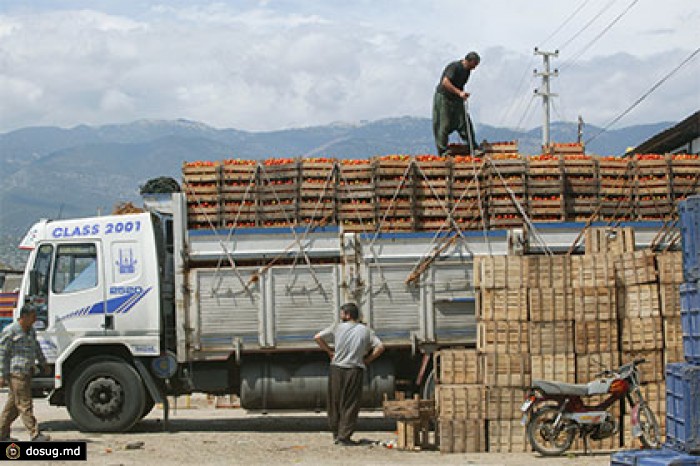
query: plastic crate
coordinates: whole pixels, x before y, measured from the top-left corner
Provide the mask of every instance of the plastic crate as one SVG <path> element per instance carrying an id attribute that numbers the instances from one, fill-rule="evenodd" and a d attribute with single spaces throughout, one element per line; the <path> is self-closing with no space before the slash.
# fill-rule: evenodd
<path id="1" fill-rule="evenodd" d="M 696 281 L 700 280 L 700 196 L 692 196 L 679 203 L 678 210 L 680 218 L 680 226 L 682 239 L 683 259 L 683 268 L 684 276 L 686 281 Z"/>
<path id="2" fill-rule="evenodd" d="M 667 446 L 676 450 L 688 453 L 700 453 L 700 366 L 684 363 L 673 363 L 667 365 L 666 374 L 667 409 L 666 418 L 666 428 Z"/>
<path id="3" fill-rule="evenodd" d="M 611 455 L 611 466 L 681 466 L 700 465 L 700 456 L 694 456 L 665 448 L 658 450 L 631 450 L 618 452 Z"/>
<path id="4" fill-rule="evenodd" d="M 685 283 L 680 286 L 681 306 L 681 319 L 683 334 L 683 340 L 684 352 L 686 361 L 695 364 L 700 364 L 700 295 L 698 283 Z"/>
<path id="5" fill-rule="evenodd" d="M 700 309 L 700 287 L 698 286 L 698 282 L 687 282 L 680 285 L 680 289 L 681 305 L 682 309 Z"/>

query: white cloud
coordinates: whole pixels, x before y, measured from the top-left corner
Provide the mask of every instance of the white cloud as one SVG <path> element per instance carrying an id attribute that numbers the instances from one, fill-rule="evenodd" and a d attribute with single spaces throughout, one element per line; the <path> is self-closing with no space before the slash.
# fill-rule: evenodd
<path id="1" fill-rule="evenodd" d="M 430 117 L 433 90 L 443 66 L 472 48 L 481 52 L 482 62 L 467 86 L 472 96 L 471 111 L 477 121 L 490 124 L 528 127 L 540 124 L 539 101 L 532 101 L 532 68 L 542 66 L 531 50 L 575 8 L 567 2 L 506 2 L 502 0 L 464 2 L 460 0 L 375 2 L 360 0 L 344 4 L 308 1 L 240 3 L 235 7 L 225 3 L 178 2 L 147 6 L 145 10 L 112 12 L 86 9 L 7 13 L 0 18 L 0 132 L 31 125 L 105 124 L 144 118 L 188 118 L 221 127 L 261 130 L 408 115 Z M 580 112 L 591 123 L 603 124 L 618 114 L 682 60 L 699 41 L 697 29 L 688 27 L 688 18 L 700 17 L 693 0 L 670 0 L 661 12 L 640 1 L 618 25 L 551 83 L 559 95 L 555 116 L 574 120 Z M 699 107 L 700 93 L 697 81 L 700 57 L 656 92 L 620 124 L 682 119 Z M 565 53 L 553 61 L 553 66 L 562 66 L 628 4 L 613 7 Z M 593 0 L 589 9 L 550 41 L 559 45 L 606 3 Z M 540 19 L 546 3 L 549 19 Z"/>

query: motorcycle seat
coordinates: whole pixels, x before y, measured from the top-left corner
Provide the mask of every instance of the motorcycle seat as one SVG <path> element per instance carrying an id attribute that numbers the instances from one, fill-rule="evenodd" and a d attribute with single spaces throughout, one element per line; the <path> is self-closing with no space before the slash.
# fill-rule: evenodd
<path id="1" fill-rule="evenodd" d="M 589 388 L 587 384 L 572 384 L 553 381 L 543 381 L 537 380 L 533 382 L 533 387 L 542 390 L 545 394 L 554 395 L 564 395 L 585 396 L 589 394 Z"/>

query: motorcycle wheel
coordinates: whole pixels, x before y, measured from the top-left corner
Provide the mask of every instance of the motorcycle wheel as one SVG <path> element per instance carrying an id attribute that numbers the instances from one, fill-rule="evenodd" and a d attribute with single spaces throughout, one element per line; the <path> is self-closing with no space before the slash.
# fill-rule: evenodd
<path id="1" fill-rule="evenodd" d="M 646 403 L 642 403 L 639 408 L 638 415 L 639 426 L 642 432 L 640 439 L 641 442 L 645 448 L 661 448 L 661 435 L 659 425 L 655 415 Z"/>
<path id="2" fill-rule="evenodd" d="M 527 426 L 527 433 L 528 439 L 532 448 L 544 456 L 557 456 L 562 454 L 570 448 L 575 437 L 576 429 L 568 428 L 564 426 L 559 433 L 554 436 L 553 425 L 559 413 L 559 409 L 552 406 L 545 406 L 533 414 L 530 421 Z"/>

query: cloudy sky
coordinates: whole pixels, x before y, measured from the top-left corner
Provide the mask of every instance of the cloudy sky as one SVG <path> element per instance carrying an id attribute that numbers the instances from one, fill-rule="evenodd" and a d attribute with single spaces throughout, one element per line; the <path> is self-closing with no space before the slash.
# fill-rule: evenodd
<path id="1" fill-rule="evenodd" d="M 610 122 L 700 47 L 700 2 L 694 0 L 357 0 L 350 1 L 310 0 L 211 1 L 195 0 L 1 0 L 0 5 L 0 133 L 27 126 L 124 123 L 139 119 L 191 119 L 221 128 L 268 130 L 409 115 L 430 117 L 433 89 L 445 64 L 475 49 L 483 60 L 466 87 L 472 94 L 470 110 L 477 122 L 526 129 L 541 124 L 541 102 L 532 95 L 539 82 L 532 72 L 543 65 L 532 49 L 560 50 L 552 65 L 561 71 L 551 84 L 556 97 L 552 119 L 574 121 L 580 113 L 587 122 L 601 126 Z M 615 126 L 662 121 L 679 121 L 700 108 L 700 54 L 694 58 Z"/>

